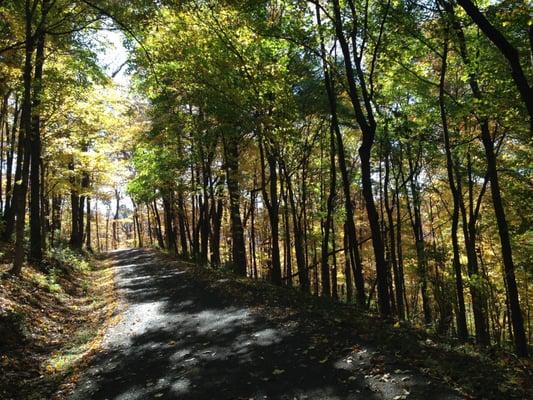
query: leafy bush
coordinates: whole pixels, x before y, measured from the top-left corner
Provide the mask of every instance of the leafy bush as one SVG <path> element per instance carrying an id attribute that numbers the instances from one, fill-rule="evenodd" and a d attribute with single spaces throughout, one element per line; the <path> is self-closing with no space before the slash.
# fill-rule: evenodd
<path id="1" fill-rule="evenodd" d="M 56 247 L 50 250 L 48 254 L 48 257 L 54 267 L 50 268 L 52 272 L 56 266 L 63 269 L 71 269 L 80 272 L 86 272 L 90 271 L 90 265 L 85 258 L 83 254 L 74 251 L 68 247 Z"/>

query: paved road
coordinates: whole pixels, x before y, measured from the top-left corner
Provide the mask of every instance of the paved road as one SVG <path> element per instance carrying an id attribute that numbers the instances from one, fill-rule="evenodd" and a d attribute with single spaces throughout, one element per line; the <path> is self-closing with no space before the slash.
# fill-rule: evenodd
<path id="1" fill-rule="evenodd" d="M 164 266 L 155 253 L 145 250 L 123 250 L 109 254 L 115 261 L 117 287 L 124 302 L 123 319 L 107 332 L 102 351 L 81 378 L 70 400 L 133 399 L 346 399 L 461 399 L 457 394 L 421 375 L 407 369 L 399 369 L 396 363 L 366 345 L 355 344 L 347 348 L 336 336 L 342 329 L 327 332 L 316 332 L 321 322 L 301 320 L 290 316 L 285 319 L 271 316 L 264 308 L 246 305 L 236 296 L 223 295 L 179 268 Z M 218 285 L 224 285 L 224 280 L 219 280 Z"/>

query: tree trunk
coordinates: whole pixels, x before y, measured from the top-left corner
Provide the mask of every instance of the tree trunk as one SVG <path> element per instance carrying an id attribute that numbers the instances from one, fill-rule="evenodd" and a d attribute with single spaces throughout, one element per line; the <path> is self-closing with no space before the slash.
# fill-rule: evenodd
<path id="1" fill-rule="evenodd" d="M 92 243 L 91 216 L 91 198 L 87 195 L 86 202 L 86 230 L 85 228 L 86 236 L 86 248 L 88 252 L 92 252 L 93 251 L 92 247 Z"/>
<path id="2" fill-rule="evenodd" d="M 295 200 L 293 190 L 291 178 L 287 171 L 285 165 L 283 165 L 285 176 L 285 181 L 287 186 L 289 202 L 290 202 L 293 224 L 297 270 L 300 288 L 303 292 L 309 292 L 310 287 L 310 283 L 307 269 L 305 259 L 303 237 L 303 232 L 301 220 L 298 214 Z"/>
<path id="3" fill-rule="evenodd" d="M 418 158 L 414 166 L 410 148 L 408 148 L 409 179 L 412 198 L 412 225 L 415 242 L 417 258 L 417 269 L 421 282 L 421 288 L 422 304 L 424 316 L 424 321 L 426 325 L 431 324 L 432 320 L 431 310 L 427 290 L 427 284 L 428 280 L 427 271 L 427 261 L 424 236 L 421 213 L 421 207 L 420 190 L 418 180 L 418 176 L 420 172 L 418 164 Z M 411 210 L 408 197 L 406 197 L 408 203 L 407 206 Z"/>
<path id="4" fill-rule="evenodd" d="M 242 276 L 246 276 L 247 271 L 246 260 L 246 252 L 244 238 L 244 231 L 240 213 L 240 192 L 238 179 L 239 175 L 239 152 L 237 138 L 231 137 L 223 139 L 225 156 L 226 172 L 227 178 L 226 178 L 230 201 L 231 237 L 232 235 L 232 258 L 235 273 Z"/>
<path id="5" fill-rule="evenodd" d="M 259 144 L 261 163 L 261 173 L 262 181 L 261 185 L 263 198 L 263 202 L 265 203 L 268 213 L 271 231 L 271 268 L 270 275 L 272 282 L 276 285 L 281 285 L 281 266 L 279 242 L 279 202 L 277 184 L 278 177 L 277 170 L 277 163 L 275 154 L 275 150 L 272 143 L 263 144 L 263 138 L 260 138 Z M 269 193 L 266 189 L 267 184 L 265 160 L 265 151 L 269 170 Z"/>
<path id="6" fill-rule="evenodd" d="M 394 201 L 391 205 L 389 194 L 390 170 L 391 144 L 387 135 L 386 139 L 385 166 L 384 189 L 384 199 L 385 211 L 387 216 L 389 240 L 389 262 L 391 263 L 395 288 L 396 302 L 396 309 L 400 320 L 405 320 L 404 289 L 403 275 L 400 274 L 396 252 L 396 241 L 394 225 Z M 398 203 L 395 207 L 399 207 Z"/>
<path id="7" fill-rule="evenodd" d="M 445 83 L 447 67 L 448 43 L 448 37 L 446 37 L 442 54 L 442 61 L 439 88 L 439 104 L 443 130 L 444 143 L 446 154 L 446 158 L 448 181 L 452 194 L 453 204 L 452 219 L 451 236 L 453 255 L 453 266 L 455 277 L 456 295 L 457 309 L 456 313 L 457 333 L 459 338 L 463 341 L 468 338 L 468 330 L 467 326 L 462 273 L 462 268 L 460 260 L 460 252 L 458 238 L 459 208 L 459 198 L 460 194 L 455 183 L 453 162 L 448 125 L 446 114 L 445 96 Z M 446 30 L 446 36 L 449 31 Z"/>
<path id="8" fill-rule="evenodd" d="M 177 250 L 175 233 L 173 225 L 173 219 L 172 204 L 170 199 L 168 195 L 163 197 L 163 203 L 165 226 L 165 231 L 166 247 L 170 254 L 175 254 Z"/>
<path id="9" fill-rule="evenodd" d="M 96 234 L 97 250 L 99 254 L 102 251 L 100 238 L 99 221 L 98 202 L 98 198 L 95 202 L 94 212 L 95 218 L 95 232 Z"/>
<path id="10" fill-rule="evenodd" d="M 16 212 L 15 241 L 15 250 L 13 266 L 11 272 L 15 275 L 19 275 L 22 269 L 24 258 L 24 236 L 26 205 L 26 197 L 29 178 L 30 158 L 30 151 L 29 138 L 32 128 L 32 100 L 31 96 L 32 78 L 32 58 L 34 47 L 34 40 L 32 30 L 33 12 L 30 0 L 25 0 L 25 59 L 23 73 L 24 92 L 23 99 L 23 106 L 21 120 L 21 132 L 19 136 L 22 143 L 19 147 L 22 151 L 18 153 L 19 157 L 23 153 L 23 159 L 21 168 L 20 185 L 16 185 L 19 189 L 17 198 L 15 199 L 17 203 Z"/>
<path id="11" fill-rule="evenodd" d="M 336 191 L 336 179 L 335 156 L 336 149 L 335 144 L 335 137 L 334 128 L 332 125 L 330 128 L 330 177 L 329 181 L 330 185 L 326 208 L 326 218 L 324 222 L 324 233 L 322 246 L 321 261 L 322 296 L 326 297 L 330 297 L 331 295 L 329 262 L 328 264 L 329 254 L 330 230 L 332 230 L 333 222 L 333 215 L 335 203 Z"/>
<path id="12" fill-rule="evenodd" d="M 115 195 L 116 207 L 114 216 L 112 224 L 113 244 L 113 248 L 116 249 L 118 245 L 119 241 L 119 237 L 118 222 L 119 218 L 120 202 L 120 193 L 118 189 L 115 189 Z"/>
<path id="13" fill-rule="evenodd" d="M 155 217 L 156 225 L 156 235 L 158 243 L 158 245 L 161 249 L 165 248 L 162 231 L 162 226 L 157 204 L 157 201 L 154 199 L 152 206 L 152 210 Z"/>
<path id="14" fill-rule="evenodd" d="M 487 176 L 490 183 L 491 195 L 499 232 L 504 270 L 504 279 L 506 286 L 507 296 L 510 306 L 512 324 L 514 333 L 515 349 L 520 356 L 528 356 L 528 349 L 516 282 L 509 232 L 500 190 L 496 156 L 487 118 L 480 119 L 481 137 L 485 153 L 487 165 Z M 509 44 L 501 33 L 497 31 L 470 0 L 457 0 L 460 4 L 489 39 L 496 45 L 509 62 L 513 77 L 530 115 L 530 129 L 533 133 L 533 92 L 527 82 L 520 63 L 518 51 Z M 462 60 L 469 71 L 469 85 L 475 98 L 482 101 L 484 97 L 479 86 L 476 75 L 470 67 L 470 60 L 463 31 L 454 13 L 453 7 L 450 3 L 445 2 L 446 11 L 451 18 L 458 42 Z"/>
<path id="15" fill-rule="evenodd" d="M 283 215 L 284 217 L 284 232 L 285 238 L 284 242 L 285 254 L 285 273 L 287 281 L 286 283 L 290 288 L 293 284 L 292 279 L 292 266 L 291 241 L 290 224 L 289 209 L 287 188 L 285 187 L 284 180 L 282 180 L 282 194 L 284 205 Z M 279 178 L 283 177 L 282 173 Z"/>
<path id="16" fill-rule="evenodd" d="M 211 249 L 210 251 L 211 255 L 211 264 L 216 268 L 221 266 L 220 247 L 221 227 L 223 212 L 223 201 L 221 197 L 220 197 L 215 201 L 214 197 L 212 201 L 211 217 L 212 221 L 211 226 L 212 230 Z"/>
<path id="17" fill-rule="evenodd" d="M 35 66 L 33 89 L 32 131 L 29 138 L 31 170 L 30 173 L 30 251 L 29 256 L 31 261 L 38 264 L 42 261 L 42 227 L 40 203 L 41 197 L 41 189 L 40 185 L 45 183 L 39 181 L 41 177 L 40 171 L 41 161 L 41 122 L 40 113 L 41 97 L 43 89 L 43 69 L 45 58 L 44 52 L 46 36 L 44 24 L 47 11 L 48 0 L 42 0 L 42 19 L 40 22 L 41 26 L 38 30 L 36 49 Z"/>
<path id="18" fill-rule="evenodd" d="M 61 223 L 61 212 L 62 202 L 63 198 L 59 195 L 52 195 L 52 210 L 51 237 L 50 244 L 52 248 L 55 244 L 56 233 L 58 235 L 58 239 L 60 239 Z"/>
<path id="19" fill-rule="evenodd" d="M 12 172 L 14 155 L 16 144 L 16 136 L 18 124 L 20 113 L 20 109 L 18 105 L 18 97 L 15 98 L 15 106 L 13 114 L 13 122 L 11 131 L 10 144 L 7 155 L 6 164 L 6 175 L 5 198 L 3 218 L 5 222 L 6 216 L 12 205 L 11 201 L 13 193 L 12 180 L 13 182 Z"/>
<path id="20" fill-rule="evenodd" d="M 361 163 L 362 187 L 372 239 L 376 269 L 378 294 L 378 305 L 380 314 L 384 317 L 390 317 L 391 311 L 387 278 L 387 266 L 385 261 L 383 239 L 381 235 L 379 219 L 372 191 L 371 168 L 370 162 L 371 158 L 371 152 L 375 137 L 376 125 L 366 87 L 360 65 L 356 63 L 357 72 L 360 88 L 362 90 L 366 113 L 363 110 L 358 88 L 355 78 L 356 74 L 352 65 L 350 47 L 344 33 L 339 0 L 333 0 L 334 20 L 336 35 L 341 45 L 348 83 L 348 92 L 356 118 L 362 133 L 362 143 L 359 149 Z"/>

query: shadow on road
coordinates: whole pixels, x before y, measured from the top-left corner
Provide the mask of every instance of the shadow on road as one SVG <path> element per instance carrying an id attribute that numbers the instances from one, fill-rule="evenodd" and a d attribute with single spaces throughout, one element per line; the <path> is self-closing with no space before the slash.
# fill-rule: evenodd
<path id="1" fill-rule="evenodd" d="M 145 250 L 122 250 L 110 253 L 115 262 L 117 286 L 125 303 L 123 319 L 107 333 L 103 350 L 94 360 L 71 397 L 72 400 L 91 399 L 291 399 L 388 399 L 415 398 L 451 399 L 458 397 L 441 388 L 430 387 L 424 379 L 400 370 L 382 371 L 375 376 L 366 374 L 372 368 L 373 350 L 361 347 L 355 354 L 352 349 L 343 349 L 335 344 L 335 332 L 331 332 L 331 343 L 320 343 L 324 339 L 299 321 L 290 318 L 273 320 L 256 309 L 238 303 L 240 299 L 221 297 L 196 280 L 187 271 L 163 266 L 155 254 Z M 318 350 L 325 348 L 332 350 L 329 354 Z"/>

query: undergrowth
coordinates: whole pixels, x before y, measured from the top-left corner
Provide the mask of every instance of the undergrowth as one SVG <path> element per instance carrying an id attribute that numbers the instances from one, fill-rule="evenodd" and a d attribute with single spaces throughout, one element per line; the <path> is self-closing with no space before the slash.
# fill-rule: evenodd
<path id="1" fill-rule="evenodd" d="M 66 393 L 69 384 L 76 379 L 76 372 L 98 347 L 104 328 L 114 309 L 115 303 L 112 268 L 87 254 L 75 252 L 64 245 L 46 252 L 42 266 L 25 265 L 19 278 L 7 274 L 11 264 L 0 264 L 0 272 L 4 277 L 0 282 L 0 364 L 3 372 L 0 376 L 0 399 L 35 399 L 52 398 L 52 393 Z"/>

